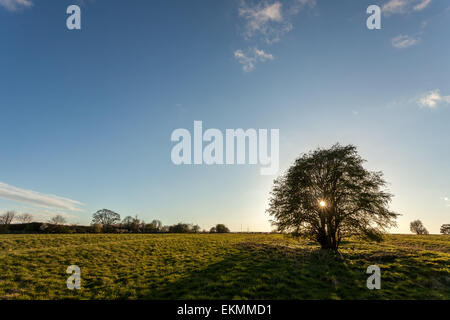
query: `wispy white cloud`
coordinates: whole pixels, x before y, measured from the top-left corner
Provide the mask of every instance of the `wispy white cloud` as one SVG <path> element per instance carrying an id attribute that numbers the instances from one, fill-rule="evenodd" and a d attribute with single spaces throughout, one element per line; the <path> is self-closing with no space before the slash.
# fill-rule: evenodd
<path id="1" fill-rule="evenodd" d="M 317 0 L 295 0 L 289 10 L 289 13 L 292 14 L 297 14 L 303 7 L 307 6 L 310 8 L 312 8 L 316 6 L 317 2 Z"/>
<path id="2" fill-rule="evenodd" d="M 31 0 L 0 0 L 0 5 L 10 11 L 17 11 L 21 9 L 31 7 L 33 4 Z"/>
<path id="3" fill-rule="evenodd" d="M 450 198 L 448 197 L 443 197 L 442 199 L 444 200 L 446 207 L 450 207 Z"/>
<path id="4" fill-rule="evenodd" d="M 394 47 L 401 49 L 405 48 L 418 44 L 420 41 L 420 37 L 416 36 L 412 36 L 400 34 L 392 39 L 391 42 Z"/>
<path id="5" fill-rule="evenodd" d="M 276 1 L 272 3 L 264 2 L 249 3 L 244 0 L 240 3 L 239 11 L 239 15 L 244 21 L 244 35 L 247 40 L 254 37 L 261 37 L 267 43 L 271 43 L 278 42 L 282 36 L 292 30 L 293 26 L 290 20 L 295 15 L 305 6 L 314 7 L 316 3 L 316 0 L 294 0 L 286 9 L 280 1 Z"/>
<path id="6" fill-rule="evenodd" d="M 423 1 L 415 5 L 413 9 L 415 10 L 413 11 L 420 11 L 424 9 L 430 4 L 432 0 L 423 0 Z"/>
<path id="7" fill-rule="evenodd" d="M 450 95 L 448 96 L 442 96 L 439 89 L 435 89 L 428 92 L 422 95 L 422 97 L 418 100 L 418 104 L 422 107 L 430 108 L 434 108 L 438 106 L 440 104 L 450 104 Z"/>
<path id="8" fill-rule="evenodd" d="M 268 60 L 272 60 L 274 59 L 273 55 L 257 48 L 254 48 L 246 52 L 241 51 L 243 50 L 237 50 L 233 53 L 235 58 L 239 63 L 243 65 L 243 69 L 245 72 L 249 72 L 253 70 L 254 70 L 256 64 L 260 62 L 263 62 Z"/>
<path id="9" fill-rule="evenodd" d="M 382 12 L 387 15 L 403 13 L 405 13 L 408 5 L 408 1 L 406 0 L 390 0 L 382 6 Z"/>
<path id="10" fill-rule="evenodd" d="M 288 5 L 283 5 L 279 0 L 271 1 L 261 1 L 241 0 L 238 10 L 239 15 L 244 24 L 243 29 L 243 35 L 246 40 L 262 41 L 263 44 L 270 45 L 280 41 L 281 37 L 293 29 L 292 18 L 300 12 L 302 8 L 306 7 L 313 8 L 316 4 L 316 0 L 291 0 Z M 240 49 L 233 52 L 234 58 L 241 64 L 244 71 L 247 72 L 254 70 L 257 63 L 275 59 L 273 55 L 255 47 L 244 52 Z"/>
<path id="11" fill-rule="evenodd" d="M 77 207 L 84 205 L 80 202 L 66 198 L 60 197 L 55 195 L 43 194 L 35 191 L 24 189 L 19 188 L 0 182 L 0 198 L 11 200 L 17 202 L 24 203 L 38 207 L 45 208 L 49 208 L 65 210 L 72 211 L 84 211 Z"/>
<path id="12" fill-rule="evenodd" d="M 415 11 L 420 11 L 425 9 L 430 4 L 432 0 L 390 0 L 382 6 L 382 10 L 383 14 L 387 15 L 387 16 L 395 14 L 402 14 L 409 13 Z"/>
<path id="13" fill-rule="evenodd" d="M 239 9 L 239 16 L 243 18 L 246 22 L 245 29 L 245 37 L 250 38 L 261 34 L 266 42 L 273 42 L 278 40 L 281 35 L 287 32 L 292 28 L 291 24 L 284 20 L 282 10 L 282 4 L 277 1 L 272 4 L 264 3 L 259 3 L 253 6 L 249 6 L 244 1 Z"/>
<path id="14" fill-rule="evenodd" d="M 421 41 L 422 36 L 428 24 L 428 20 L 425 20 L 421 22 L 420 26 L 419 31 L 412 35 L 401 34 L 391 39 L 391 42 L 394 47 L 401 49 L 407 48 L 417 44 Z"/>

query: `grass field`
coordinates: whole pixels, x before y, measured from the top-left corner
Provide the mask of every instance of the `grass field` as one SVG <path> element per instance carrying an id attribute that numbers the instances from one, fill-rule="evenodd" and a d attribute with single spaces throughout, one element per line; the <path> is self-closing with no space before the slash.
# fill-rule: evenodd
<path id="1" fill-rule="evenodd" d="M 361 242 L 357 240 L 345 242 L 337 257 L 320 251 L 315 244 L 304 240 L 297 240 L 274 234 L 208 234 L 84 235 L 0 235 L 0 299 L 450 299 L 450 236 L 425 236 L 391 235 L 381 244 Z M 81 269 L 81 290 L 67 290 L 65 269 L 70 265 L 78 265 Z M 381 266 L 381 290 L 370 290 L 366 288 L 367 267 L 374 264 Z"/>

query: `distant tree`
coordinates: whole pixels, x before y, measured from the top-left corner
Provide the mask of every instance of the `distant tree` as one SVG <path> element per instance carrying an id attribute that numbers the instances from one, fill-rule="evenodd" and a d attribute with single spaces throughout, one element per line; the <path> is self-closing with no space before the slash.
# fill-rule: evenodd
<path id="1" fill-rule="evenodd" d="M 138 228 L 140 233 L 141 232 L 145 232 L 146 225 L 147 225 L 145 221 L 144 220 L 140 220 L 139 223 Z"/>
<path id="2" fill-rule="evenodd" d="M 410 223 L 410 231 L 417 234 L 418 235 L 428 235 L 429 233 L 420 220 L 415 220 Z"/>
<path id="3" fill-rule="evenodd" d="M 61 215 L 57 215 L 53 217 L 49 220 L 49 223 L 57 225 L 62 225 L 66 223 L 67 222 L 65 218 Z"/>
<path id="4" fill-rule="evenodd" d="M 172 233 L 190 233 L 191 231 L 191 227 L 189 224 L 181 223 L 177 223 L 179 224 L 174 224 L 176 225 L 169 226 L 169 232 Z"/>
<path id="5" fill-rule="evenodd" d="M 228 233 L 231 231 L 223 224 L 217 224 L 215 228 L 216 231 L 214 232 L 221 233 Z"/>
<path id="6" fill-rule="evenodd" d="M 141 231 L 141 222 L 137 215 L 135 215 L 135 217 L 133 219 L 131 227 L 131 231 L 135 233 L 137 233 Z"/>
<path id="7" fill-rule="evenodd" d="M 156 219 L 151 222 L 151 223 L 154 227 L 155 229 L 159 230 L 162 226 L 162 222 L 159 220 Z"/>
<path id="8" fill-rule="evenodd" d="M 96 223 L 92 225 L 92 229 L 94 233 L 101 233 L 103 229 L 103 225 L 99 223 Z"/>
<path id="9" fill-rule="evenodd" d="M 192 231 L 193 233 L 197 233 L 201 230 L 200 226 L 196 225 L 193 225 L 192 227 Z"/>
<path id="10" fill-rule="evenodd" d="M 357 236 L 371 240 L 381 241 L 383 233 L 389 228 L 396 225 L 395 220 L 398 215 L 387 208 L 393 195 L 383 190 L 386 184 L 381 172 L 370 172 L 363 167 L 364 160 L 360 157 L 354 145 L 342 146 L 337 144 L 328 149 L 317 149 L 298 158 L 285 174 L 275 180 L 271 196 L 268 213 L 275 218 L 272 222 L 280 232 L 287 232 L 317 241 L 323 249 L 337 250 L 343 238 Z"/>
<path id="11" fill-rule="evenodd" d="M 102 209 L 93 214 L 93 218 L 92 223 L 94 224 L 99 223 L 103 225 L 104 226 L 110 226 L 115 224 L 119 222 L 120 220 L 120 215 L 117 213 L 107 209 Z"/>
<path id="12" fill-rule="evenodd" d="M 153 224 L 149 223 L 143 226 L 143 232 L 146 233 L 157 233 L 158 231 L 159 230 L 155 228 Z"/>
<path id="13" fill-rule="evenodd" d="M 143 232 L 148 233 L 157 233 L 162 231 L 162 225 L 161 221 L 157 220 L 153 220 L 151 223 L 147 224 L 141 222 L 141 228 Z"/>
<path id="14" fill-rule="evenodd" d="M 443 224 L 440 229 L 440 233 L 446 235 L 450 235 L 450 224 Z"/>
<path id="15" fill-rule="evenodd" d="M 31 223 L 33 219 L 33 217 L 32 215 L 27 213 L 22 213 L 24 214 L 20 214 L 15 218 L 22 223 Z"/>
<path id="16" fill-rule="evenodd" d="M 126 228 L 127 229 L 131 232 L 132 232 L 136 233 L 141 231 L 141 222 L 138 217 L 137 215 L 134 217 L 128 216 L 123 219 L 122 222 L 122 227 Z"/>
<path id="17" fill-rule="evenodd" d="M 130 216 L 126 216 L 122 221 L 121 224 L 122 226 L 128 229 L 131 229 L 131 225 L 133 224 L 134 220 L 134 218 Z"/>
<path id="18" fill-rule="evenodd" d="M 14 211 L 8 211 L 1 215 L 0 218 L 0 224 L 6 225 L 10 225 L 16 217 L 16 212 Z"/>
<path id="19" fill-rule="evenodd" d="M 212 227 L 209 232 L 212 233 L 216 233 L 217 231 L 216 232 L 216 227 Z"/>

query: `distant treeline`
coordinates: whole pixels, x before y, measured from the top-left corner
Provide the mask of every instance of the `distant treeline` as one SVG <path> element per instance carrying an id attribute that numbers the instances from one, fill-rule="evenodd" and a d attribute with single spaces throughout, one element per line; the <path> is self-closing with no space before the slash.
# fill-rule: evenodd
<path id="1" fill-rule="evenodd" d="M 57 225 L 48 223 L 38 222 L 33 222 L 29 223 L 21 223 L 5 225 L 0 225 L 0 233 L 24 234 L 31 233 L 35 234 L 40 233 L 94 233 L 93 226 L 87 226 L 65 225 Z"/>
<path id="2" fill-rule="evenodd" d="M 29 223 L 21 223 L 4 225 L 0 225 L 0 233 L 17 234 L 60 234 L 64 233 L 69 234 L 107 233 L 189 233 L 226 233 L 230 231 L 225 225 L 219 224 L 212 228 L 208 231 L 202 230 L 197 226 L 191 224 L 181 223 L 169 226 L 155 226 L 154 224 L 128 225 L 121 224 L 104 226 L 100 224 L 95 224 L 88 226 L 55 224 L 39 222 L 33 222 Z"/>
<path id="3" fill-rule="evenodd" d="M 43 222 L 33 222 L 33 216 L 27 213 L 18 214 L 14 211 L 8 211 L 0 216 L 0 233 L 227 233 L 231 231 L 223 224 L 218 224 L 209 230 L 202 230 L 198 225 L 183 223 L 167 226 L 163 226 L 160 220 L 153 220 L 150 224 L 136 217 L 127 216 L 122 221 L 119 214 L 107 209 L 103 209 L 94 213 L 91 226 L 73 225 L 68 225 L 66 220 L 62 215 L 57 215 L 51 218 L 47 223 Z"/>
<path id="4" fill-rule="evenodd" d="M 29 233 L 40 233 L 44 234 L 65 233 L 69 234 L 78 233 L 144 233 L 148 234 L 155 233 L 228 233 L 231 231 L 223 224 L 218 224 L 207 230 L 202 230 L 198 225 L 185 223 L 179 223 L 167 226 L 162 225 L 161 221 L 156 219 L 149 223 L 139 219 L 137 215 L 134 217 L 126 216 L 122 221 L 119 214 L 105 208 L 94 213 L 91 225 L 87 226 L 74 224 L 70 225 L 63 216 L 59 215 L 54 216 L 46 222 L 33 222 L 34 217 L 27 213 L 19 214 L 14 211 L 8 211 L 0 215 L 0 233 L 24 234 Z M 429 233 L 420 220 L 412 221 L 410 225 L 411 232 L 421 235 L 426 235 Z M 450 235 L 450 224 L 442 224 L 440 232 L 445 235 Z M 275 230 L 271 232 L 279 232 L 279 230 Z"/>

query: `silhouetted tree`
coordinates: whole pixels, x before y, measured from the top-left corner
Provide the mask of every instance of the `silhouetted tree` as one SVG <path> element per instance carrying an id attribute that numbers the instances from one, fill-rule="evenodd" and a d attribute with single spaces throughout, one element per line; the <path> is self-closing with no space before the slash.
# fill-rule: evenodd
<path id="1" fill-rule="evenodd" d="M 145 221 L 144 220 L 140 220 L 139 223 L 138 228 L 140 233 L 141 232 L 145 232 L 146 225 L 147 225 Z"/>
<path id="2" fill-rule="evenodd" d="M 136 233 L 140 231 L 141 223 L 137 215 L 134 217 L 128 216 L 124 218 L 122 222 L 122 226 L 132 232 Z"/>
<path id="3" fill-rule="evenodd" d="M 126 228 L 130 228 L 134 220 L 134 218 L 130 216 L 127 216 L 122 220 L 121 225 Z"/>
<path id="4" fill-rule="evenodd" d="M 209 232 L 212 233 L 216 233 L 216 227 L 212 227 Z"/>
<path id="5" fill-rule="evenodd" d="M 95 233 L 101 233 L 103 229 L 103 225 L 99 223 L 96 223 L 92 225 L 92 231 Z"/>
<path id="6" fill-rule="evenodd" d="M 388 209 L 392 195 L 383 189 L 386 185 L 381 172 L 370 172 L 363 167 L 364 160 L 358 155 L 356 147 L 352 145 L 344 146 L 337 144 L 328 149 L 317 149 L 299 157 L 284 175 L 275 180 L 271 196 L 268 213 L 275 218 L 272 222 L 280 232 L 289 232 L 295 235 L 307 237 L 318 242 L 323 249 L 337 250 L 343 238 L 351 236 L 359 236 L 370 240 L 381 241 L 383 232 L 388 228 L 396 225 L 395 220 L 398 215 Z"/>
<path id="7" fill-rule="evenodd" d="M 159 232 L 164 233 L 168 233 L 169 231 L 169 227 L 167 226 L 161 226 L 161 229 L 160 227 Z"/>
<path id="8" fill-rule="evenodd" d="M 415 220 L 410 223 L 410 231 L 417 234 L 418 235 L 428 235 L 429 233 L 420 220 Z"/>
<path id="9" fill-rule="evenodd" d="M 151 223 L 155 228 L 155 229 L 159 230 L 162 226 L 162 222 L 159 220 L 156 219 L 151 222 Z"/>
<path id="10" fill-rule="evenodd" d="M 176 225 L 169 226 L 169 232 L 172 233 L 190 233 L 191 231 L 191 227 L 189 224 L 181 223 L 177 223 L 179 224 L 174 224 Z"/>
<path id="11" fill-rule="evenodd" d="M 1 215 L 0 218 L 0 224 L 6 225 L 10 225 L 12 223 L 16 216 L 16 212 L 14 211 L 8 211 Z"/>
<path id="12" fill-rule="evenodd" d="M 158 229 L 151 223 L 147 224 L 145 224 L 144 229 L 144 231 L 142 232 L 149 233 L 155 233 L 159 232 L 159 229 Z"/>
<path id="13" fill-rule="evenodd" d="M 156 219 L 151 222 L 152 223 L 146 224 L 142 222 L 141 223 L 141 227 L 144 233 L 157 233 L 162 231 L 162 224 L 160 220 L 156 220 Z"/>
<path id="14" fill-rule="evenodd" d="M 33 217 L 32 215 L 27 213 L 22 213 L 24 214 L 20 214 L 15 218 L 22 223 L 31 223 L 33 219 Z"/>
<path id="15" fill-rule="evenodd" d="M 440 233 L 446 235 L 450 235 L 450 224 L 443 224 L 440 229 Z"/>
<path id="16" fill-rule="evenodd" d="M 104 226 L 110 226 L 115 224 L 119 222 L 120 220 L 120 215 L 117 213 L 107 209 L 102 209 L 93 214 L 93 218 L 92 223 L 94 224 L 98 223 L 103 225 Z"/>
<path id="17" fill-rule="evenodd" d="M 201 230 L 200 226 L 196 225 L 193 225 L 192 227 L 192 231 L 193 233 L 197 233 Z"/>
<path id="18" fill-rule="evenodd" d="M 215 227 L 215 232 L 218 233 L 228 233 L 231 231 L 223 224 L 217 224 Z"/>
<path id="19" fill-rule="evenodd" d="M 49 223 L 57 225 L 61 225 L 66 223 L 67 222 L 65 218 L 61 215 L 57 215 L 53 217 L 49 220 Z"/>
<path id="20" fill-rule="evenodd" d="M 132 223 L 131 227 L 131 231 L 137 233 L 137 232 L 141 232 L 141 224 L 142 224 L 140 220 L 136 214 L 135 216 Z"/>

